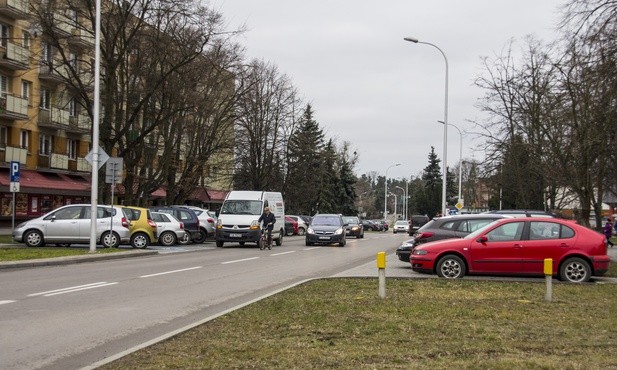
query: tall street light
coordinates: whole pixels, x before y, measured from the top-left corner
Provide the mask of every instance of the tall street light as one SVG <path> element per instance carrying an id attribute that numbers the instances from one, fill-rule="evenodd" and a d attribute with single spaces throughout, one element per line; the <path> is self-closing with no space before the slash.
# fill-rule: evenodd
<path id="1" fill-rule="evenodd" d="M 428 45 L 434 47 L 441 53 L 444 58 L 445 64 L 445 93 L 444 116 L 444 122 L 447 123 L 448 121 L 447 116 L 448 118 L 448 61 L 446 56 L 444 52 L 437 46 L 431 43 L 419 41 L 417 38 L 411 37 L 405 37 L 403 40 L 415 43 Z M 442 192 L 442 214 L 446 215 L 446 204 L 447 162 L 447 124 L 444 124 L 443 145 L 443 169 Z"/>
<path id="2" fill-rule="evenodd" d="M 462 139 L 463 135 L 461 131 L 456 125 L 449 123 L 447 124 L 455 128 L 456 128 L 459 133 L 460 137 L 460 142 L 459 165 L 459 174 L 458 178 L 459 182 L 458 187 L 458 202 L 462 201 L 461 200 L 462 182 Z M 440 123 L 445 124 L 444 121 L 437 121 Z"/>
<path id="3" fill-rule="evenodd" d="M 402 164 L 398 163 L 393 165 L 392 165 L 387 168 L 385 173 L 384 186 L 384 221 L 387 221 L 387 174 L 389 169 L 393 167 L 399 166 Z"/>
<path id="4" fill-rule="evenodd" d="M 404 198 L 403 199 L 402 205 L 403 207 L 403 215 L 404 219 L 408 219 L 406 217 L 406 208 L 407 200 L 406 202 L 407 195 L 405 189 L 399 186 L 395 186 L 395 188 L 402 190 Z M 395 211 L 396 213 L 396 208 Z"/>

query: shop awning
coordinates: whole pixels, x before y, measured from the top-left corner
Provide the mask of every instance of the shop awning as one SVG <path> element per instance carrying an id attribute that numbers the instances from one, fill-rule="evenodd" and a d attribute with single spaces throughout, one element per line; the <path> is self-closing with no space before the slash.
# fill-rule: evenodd
<path id="1" fill-rule="evenodd" d="M 60 173 L 55 173 L 41 172 L 30 170 L 20 170 L 20 192 L 25 193 L 37 193 L 61 195 L 89 196 L 91 191 L 91 186 L 90 177 L 86 175 L 72 175 Z M 9 169 L 4 168 L 0 170 L 0 189 L 6 192 L 10 191 L 9 187 L 10 183 Z"/>

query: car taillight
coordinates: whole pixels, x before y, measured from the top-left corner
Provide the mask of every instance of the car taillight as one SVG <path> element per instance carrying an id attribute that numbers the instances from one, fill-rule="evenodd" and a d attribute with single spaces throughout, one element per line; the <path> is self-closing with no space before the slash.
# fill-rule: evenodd
<path id="1" fill-rule="evenodd" d="M 153 220 L 149 219 L 148 218 L 148 222 L 149 226 L 155 229 L 157 228 L 156 224 Z"/>
<path id="2" fill-rule="evenodd" d="M 121 222 L 122 226 L 128 228 L 130 227 L 130 224 L 125 217 L 122 217 Z"/>
<path id="3" fill-rule="evenodd" d="M 184 223 L 183 222 L 179 222 L 180 228 L 182 231 L 184 228 Z"/>
<path id="4" fill-rule="evenodd" d="M 208 223 L 213 224 L 215 223 L 214 219 L 210 218 L 208 218 L 207 221 Z"/>
<path id="5" fill-rule="evenodd" d="M 417 233 L 415 238 L 418 239 L 422 239 L 431 237 L 435 234 L 431 232 L 420 232 L 422 233 Z"/>

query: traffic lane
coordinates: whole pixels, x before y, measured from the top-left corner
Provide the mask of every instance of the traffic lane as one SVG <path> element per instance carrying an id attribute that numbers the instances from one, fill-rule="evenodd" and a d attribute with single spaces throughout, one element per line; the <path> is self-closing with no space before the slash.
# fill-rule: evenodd
<path id="1" fill-rule="evenodd" d="M 381 236 L 351 242 L 344 248 L 330 246 L 306 248 L 303 238 L 297 241 L 287 239 L 283 247 L 275 247 L 271 252 L 248 248 L 224 248 L 201 253 L 177 254 L 129 261 L 125 260 L 18 271 L 2 274 L 13 283 L 3 285 L 23 288 L 14 303 L 0 306 L 3 317 L 11 317 L 10 322 L 2 321 L 3 332 L 12 334 L 3 337 L 1 345 L 7 356 L 2 356 L 2 368 L 50 366 L 54 364 L 59 368 L 82 366 L 99 360 L 111 351 L 120 351 L 239 304 L 272 290 L 302 279 L 321 276 L 330 269 L 340 269 L 359 258 L 371 258 L 376 252 L 384 249 L 380 244 L 388 242 L 391 249 L 396 248 L 397 242 Z M 23 279 L 36 270 L 35 282 Z M 4 299 L 6 290 L 2 287 L 0 296 Z"/>

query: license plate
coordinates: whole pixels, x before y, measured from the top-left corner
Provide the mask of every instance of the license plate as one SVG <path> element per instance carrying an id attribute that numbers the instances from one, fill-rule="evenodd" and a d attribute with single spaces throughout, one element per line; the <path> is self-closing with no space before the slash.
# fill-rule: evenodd
<path id="1" fill-rule="evenodd" d="M 330 237 L 324 236 L 320 236 L 319 239 L 322 240 L 330 240 Z"/>
<path id="2" fill-rule="evenodd" d="M 231 237 L 234 238 L 241 238 L 242 236 L 242 234 L 232 233 L 228 235 Z"/>

